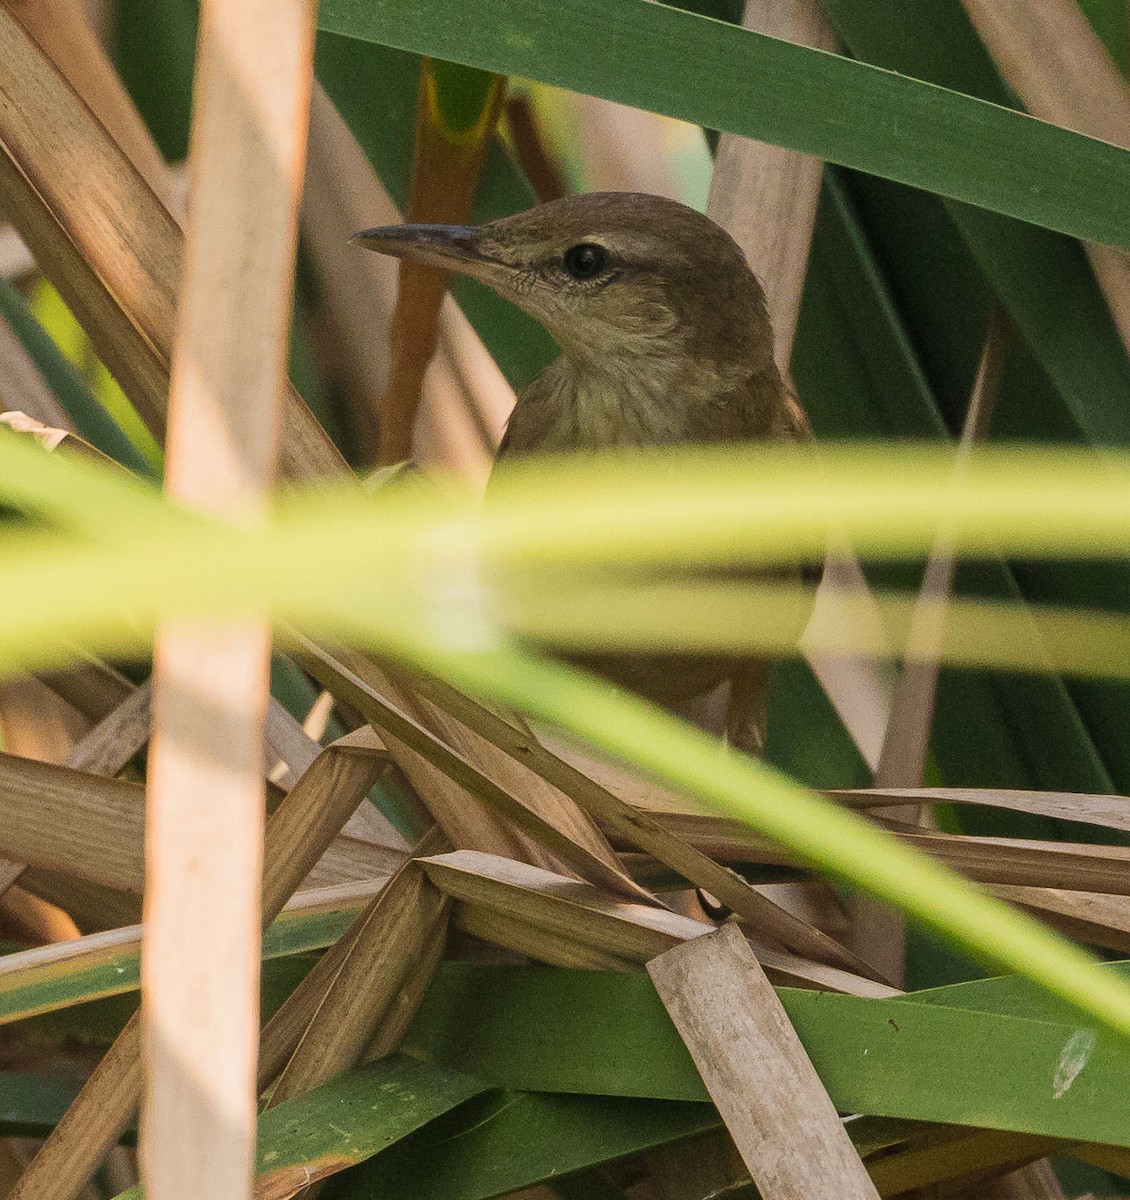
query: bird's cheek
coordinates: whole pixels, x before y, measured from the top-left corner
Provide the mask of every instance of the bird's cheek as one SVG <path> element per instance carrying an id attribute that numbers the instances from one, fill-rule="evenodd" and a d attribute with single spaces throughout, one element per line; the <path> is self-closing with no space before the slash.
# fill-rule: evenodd
<path id="1" fill-rule="evenodd" d="M 588 323 L 571 298 L 562 295 L 549 288 L 535 287 L 525 296 L 515 300 L 528 313 L 543 324 L 554 337 L 586 327 Z"/>
<path id="2" fill-rule="evenodd" d="M 634 305 L 618 314 L 615 323 L 622 337 L 633 340 L 640 339 L 665 339 L 674 335 L 679 329 L 679 319 L 664 303 L 645 301 Z"/>

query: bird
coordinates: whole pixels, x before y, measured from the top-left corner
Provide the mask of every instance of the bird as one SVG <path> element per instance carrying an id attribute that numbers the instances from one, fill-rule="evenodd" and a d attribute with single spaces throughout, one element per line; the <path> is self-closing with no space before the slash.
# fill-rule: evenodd
<path id="1" fill-rule="evenodd" d="M 533 455 L 727 443 L 809 442 L 812 429 L 775 363 L 773 334 L 763 289 L 734 238 L 706 215 L 674 200 L 644 193 L 598 192 L 567 196 L 479 225 L 404 224 L 363 230 L 351 240 L 370 250 L 462 273 L 485 284 L 540 322 L 561 349 L 561 355 L 521 390 L 496 455 L 496 465 Z M 758 755 L 763 752 L 770 665 L 765 659 L 726 654 L 583 653 L 569 659 L 652 701 L 679 712 L 726 681 L 732 683 L 726 734 L 731 743 Z M 820 569 L 802 563 L 773 577 L 816 583 Z"/>

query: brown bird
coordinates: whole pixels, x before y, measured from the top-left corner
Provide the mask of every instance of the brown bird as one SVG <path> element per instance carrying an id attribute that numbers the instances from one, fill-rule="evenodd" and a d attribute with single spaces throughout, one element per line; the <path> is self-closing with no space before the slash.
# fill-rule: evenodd
<path id="1" fill-rule="evenodd" d="M 728 442 L 809 439 L 809 425 L 774 365 L 772 332 L 761 287 L 735 240 L 709 218 L 677 202 L 643 193 L 595 193 L 557 200 L 481 226 L 403 225 L 364 230 L 352 240 L 370 249 L 462 272 L 486 284 L 541 322 L 562 349 L 562 355 L 521 391 L 498 452 L 499 462 L 533 454 Z M 728 729 L 730 740 L 756 752 L 762 746 L 769 671 L 764 660 L 726 656 L 650 654 L 577 655 L 575 660 L 626 687 L 670 707 L 679 707 L 732 679 Z"/>

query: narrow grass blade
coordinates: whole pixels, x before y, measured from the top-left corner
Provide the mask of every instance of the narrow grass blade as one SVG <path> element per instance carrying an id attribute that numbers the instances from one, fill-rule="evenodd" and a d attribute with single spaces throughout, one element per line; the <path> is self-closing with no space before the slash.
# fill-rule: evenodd
<path id="1" fill-rule="evenodd" d="M 707 126 L 771 142 L 1094 240 L 1130 246 L 1130 228 L 1121 199 L 1130 186 L 1130 154 L 1006 110 L 907 78 L 643 0 L 608 8 L 598 0 L 578 0 L 566 10 L 541 0 L 458 0 L 424 12 L 386 1 L 327 0 L 318 17 L 322 29 L 508 74 L 515 74 L 661 112 Z M 602 44 L 601 55 L 576 54 L 577 27 Z M 867 111 L 872 118 L 862 122 L 840 120 L 843 111 Z"/>

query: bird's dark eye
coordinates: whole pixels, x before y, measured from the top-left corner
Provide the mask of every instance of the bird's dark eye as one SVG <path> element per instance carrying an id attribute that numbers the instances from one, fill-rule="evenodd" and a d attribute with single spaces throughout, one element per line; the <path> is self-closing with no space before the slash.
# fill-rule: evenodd
<path id="1" fill-rule="evenodd" d="M 564 253 L 563 264 L 566 272 L 574 279 L 580 281 L 591 280 L 599 275 L 607 268 L 609 259 L 608 253 L 601 245 L 590 243 L 581 243 L 570 248 Z"/>

